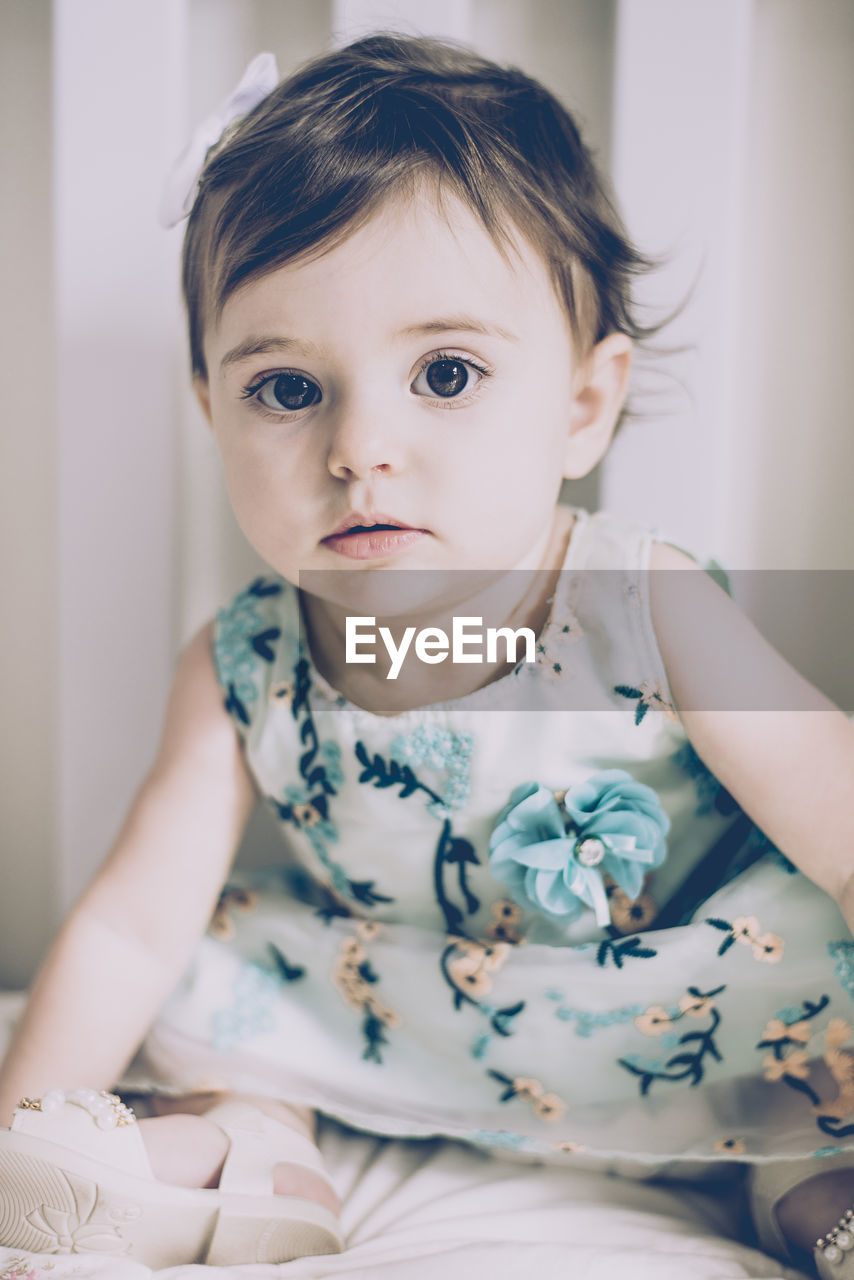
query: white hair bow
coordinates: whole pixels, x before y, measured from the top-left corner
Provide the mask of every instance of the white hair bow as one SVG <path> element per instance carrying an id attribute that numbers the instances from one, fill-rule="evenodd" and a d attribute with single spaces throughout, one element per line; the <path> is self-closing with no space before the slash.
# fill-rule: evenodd
<path id="1" fill-rule="evenodd" d="M 195 201 L 201 176 L 208 153 L 222 138 L 229 126 L 252 110 L 269 95 L 278 83 L 279 77 L 275 56 L 270 52 L 262 52 L 250 62 L 239 83 L 224 102 L 211 114 L 202 121 L 174 165 L 165 182 L 159 209 L 159 222 L 166 228 L 172 228 L 189 215 Z"/>

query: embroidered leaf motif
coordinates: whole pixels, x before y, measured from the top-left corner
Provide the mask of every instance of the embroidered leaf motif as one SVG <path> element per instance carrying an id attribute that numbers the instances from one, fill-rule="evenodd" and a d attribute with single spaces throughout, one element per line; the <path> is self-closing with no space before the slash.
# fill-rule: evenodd
<path id="1" fill-rule="evenodd" d="M 351 918 L 352 913 L 349 907 L 345 904 L 339 901 L 329 890 L 326 890 L 327 897 L 323 905 L 319 907 L 315 914 L 327 924 L 331 923 L 332 919 L 337 918 Z"/>
<path id="2" fill-rule="evenodd" d="M 456 837 L 451 840 L 450 847 L 445 856 L 445 860 L 450 863 L 456 863 L 461 865 L 466 863 L 479 864 L 479 859 L 472 844 L 468 840 Z"/>
<path id="3" fill-rule="evenodd" d="M 805 1094 L 810 1100 L 814 1106 L 820 1106 L 820 1098 L 806 1081 L 795 1076 L 784 1073 L 780 1079 L 791 1088 Z"/>
<path id="4" fill-rule="evenodd" d="M 266 582 L 263 577 L 258 577 L 247 589 L 247 593 L 253 595 L 257 598 L 262 598 L 269 597 L 281 594 L 282 588 L 281 583 Z"/>
<path id="5" fill-rule="evenodd" d="M 525 1006 L 525 1001 L 520 1001 L 516 1004 L 497 1011 L 493 1016 L 491 1020 L 491 1026 L 498 1034 L 507 1037 L 513 1034 L 512 1030 L 508 1024 L 520 1014 Z"/>
<path id="6" fill-rule="evenodd" d="M 375 891 L 373 887 L 374 881 L 357 882 L 350 880 L 349 886 L 354 898 L 366 905 L 374 905 L 378 903 L 391 903 L 395 899 Z"/>
<path id="7" fill-rule="evenodd" d="M 371 760 L 363 743 L 359 740 L 354 748 L 357 759 L 363 766 L 363 770 L 358 779 L 360 783 L 372 782 L 378 788 L 387 788 L 393 786 L 400 786 L 399 798 L 407 798 L 417 790 L 427 788 L 422 788 L 410 766 L 399 764 L 396 760 L 392 760 L 387 764 L 379 754 L 375 754 Z"/>
<path id="8" fill-rule="evenodd" d="M 250 719 L 244 704 L 238 696 L 236 692 L 234 684 L 230 683 L 227 688 L 227 696 L 224 702 L 224 707 L 227 713 L 235 716 L 245 725 L 249 725 Z"/>
<path id="9" fill-rule="evenodd" d="M 465 900 L 467 910 L 469 914 L 473 914 L 480 908 L 480 901 L 470 890 L 467 881 L 467 866 L 472 865 L 479 865 L 480 861 L 471 843 L 465 839 L 457 837 L 451 839 L 448 847 L 443 855 L 445 863 L 457 865 L 459 886 Z"/>
<path id="10" fill-rule="evenodd" d="M 718 957 L 723 956 L 736 941 L 735 935 L 732 931 L 732 927 L 730 923 L 719 918 L 707 918 L 705 922 L 709 925 L 727 934 L 717 951 Z"/>
<path id="11" fill-rule="evenodd" d="M 836 1138 L 840 1138 L 850 1136 L 854 1133 L 854 1125 L 843 1125 L 834 1117 L 820 1116 L 817 1120 L 817 1125 L 821 1131 Z"/>
<path id="12" fill-rule="evenodd" d="M 654 958 L 658 953 L 653 948 L 642 945 L 642 940 L 639 935 L 635 935 L 628 939 L 620 940 L 620 935 L 615 932 L 616 936 L 604 939 L 600 944 L 597 951 L 597 962 L 600 967 L 606 967 L 609 958 L 613 959 L 614 963 L 618 969 L 622 969 L 624 960 L 632 958 Z"/>
<path id="13" fill-rule="evenodd" d="M 258 655 L 268 662 L 273 662 L 275 658 L 275 652 L 272 648 L 270 642 L 279 638 L 281 634 L 280 628 L 276 627 L 272 627 L 252 637 L 251 642 L 252 647 Z"/>
<path id="14" fill-rule="evenodd" d="M 419 782 L 410 766 L 392 760 L 387 764 L 379 754 L 375 754 L 371 760 L 363 743 L 360 741 L 355 744 L 354 750 L 357 758 L 363 766 L 363 770 L 358 779 L 360 783 L 373 782 L 376 787 L 381 788 L 400 786 L 399 798 L 407 798 L 418 790 L 423 790 L 435 800 L 439 797 L 429 788 Z"/>
<path id="15" fill-rule="evenodd" d="M 312 797 L 311 804 L 314 809 L 320 814 L 323 819 L 327 819 L 329 814 L 328 800 L 326 794 L 319 793 Z"/>
<path id="16" fill-rule="evenodd" d="M 382 1064 L 382 1058 L 380 1050 L 380 1046 L 387 1046 L 389 1042 L 385 1034 L 385 1027 L 382 1021 L 369 1011 L 366 1015 L 363 1025 L 363 1033 L 367 1043 L 362 1056 L 364 1060 Z"/>
<path id="17" fill-rule="evenodd" d="M 632 686 L 622 685 L 614 686 L 614 691 L 624 697 L 638 700 L 638 704 L 635 711 L 635 724 L 638 725 L 642 722 L 649 709 L 648 705 L 643 699 L 643 691 Z"/>
<path id="18" fill-rule="evenodd" d="M 713 1038 L 721 1020 L 718 1010 L 710 1006 L 711 1025 L 706 1029 L 686 1033 L 679 1038 L 680 1051 L 671 1056 L 665 1063 L 663 1070 L 656 1070 L 654 1066 L 641 1066 L 626 1059 L 619 1059 L 618 1064 L 640 1078 L 640 1092 L 642 1096 L 646 1095 L 654 1081 L 664 1081 L 674 1083 L 688 1080 L 692 1088 L 702 1082 L 705 1069 L 704 1060 L 707 1056 L 718 1062 L 723 1060 Z M 710 999 L 725 990 L 725 985 L 703 993 L 695 988 L 690 989 L 691 994 L 702 1000 Z M 686 1051 L 685 1046 L 696 1042 L 697 1047 L 695 1052 Z"/>
<path id="19" fill-rule="evenodd" d="M 272 942 L 269 947 L 274 959 L 279 974 L 288 982 L 298 981 L 305 976 L 306 971 L 304 967 L 296 965 L 290 965 L 285 956 Z"/>

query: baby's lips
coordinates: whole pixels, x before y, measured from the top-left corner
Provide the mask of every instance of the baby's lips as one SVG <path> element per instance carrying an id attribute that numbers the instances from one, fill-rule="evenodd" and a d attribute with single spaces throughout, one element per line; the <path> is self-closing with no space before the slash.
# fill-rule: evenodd
<path id="1" fill-rule="evenodd" d="M 368 529 L 378 526 L 386 526 L 406 530 L 418 528 L 391 516 L 377 512 L 373 512 L 367 515 L 359 512 L 352 512 L 342 520 L 339 524 L 327 537 L 342 536 L 357 527 Z"/>

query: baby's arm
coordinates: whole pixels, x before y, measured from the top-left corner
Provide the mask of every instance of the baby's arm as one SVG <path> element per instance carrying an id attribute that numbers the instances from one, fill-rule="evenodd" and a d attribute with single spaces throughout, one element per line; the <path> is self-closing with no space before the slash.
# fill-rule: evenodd
<path id="1" fill-rule="evenodd" d="M 760 634 L 724 591 L 687 556 L 666 544 L 655 543 L 650 569 L 693 571 L 675 574 L 651 573 L 651 604 L 653 621 L 673 697 L 688 736 L 700 757 L 746 812 L 786 856 L 839 903 L 850 929 L 854 924 L 854 726 L 838 708 L 793 669 Z M 738 684 L 767 710 L 722 709 Z"/>
<path id="2" fill-rule="evenodd" d="M 178 980 L 208 922 L 256 796 L 231 722 L 224 710 L 212 660 L 209 625 L 188 644 L 178 665 L 157 758 L 136 798 L 111 853 L 66 920 L 39 973 L 20 1026 L 0 1072 L 0 1125 L 8 1125 L 20 1096 L 39 1096 L 49 1088 L 108 1087 L 120 1076 L 160 1006 Z"/>

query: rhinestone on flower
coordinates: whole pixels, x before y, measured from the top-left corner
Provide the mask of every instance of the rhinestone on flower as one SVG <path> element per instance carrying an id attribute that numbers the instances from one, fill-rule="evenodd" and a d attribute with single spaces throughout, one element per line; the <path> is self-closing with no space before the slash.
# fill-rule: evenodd
<path id="1" fill-rule="evenodd" d="M 578 860 L 583 866 L 594 867 L 600 864 L 605 856 L 607 850 L 602 840 L 596 837 L 588 837 L 577 842 L 575 848 L 575 853 Z"/>

